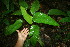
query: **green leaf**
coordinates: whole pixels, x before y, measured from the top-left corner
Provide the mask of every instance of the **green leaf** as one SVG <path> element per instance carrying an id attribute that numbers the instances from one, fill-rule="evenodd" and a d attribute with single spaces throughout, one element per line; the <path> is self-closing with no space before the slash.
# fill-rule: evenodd
<path id="1" fill-rule="evenodd" d="M 39 37 L 39 26 L 35 25 L 32 25 L 30 29 L 29 37 L 30 36 L 32 36 L 30 39 L 31 44 L 34 46 L 35 46 L 37 41 Z"/>
<path id="2" fill-rule="evenodd" d="M 43 46 L 44 44 L 41 40 L 41 38 L 40 38 L 39 34 L 40 32 L 39 32 L 39 29 L 40 29 L 39 26 L 36 25 L 33 25 L 31 26 L 29 35 L 31 38 L 30 38 L 30 41 L 32 45 L 35 46 L 36 45 L 37 41 L 40 43 L 41 46 Z M 32 36 L 32 37 L 31 36 Z"/>
<path id="3" fill-rule="evenodd" d="M 32 25 L 30 29 L 29 37 L 30 36 L 35 35 L 39 35 L 39 27 L 36 25 Z"/>
<path id="4" fill-rule="evenodd" d="M 28 8 L 28 4 L 24 1 L 23 0 L 19 0 L 19 5 L 25 8 L 26 10 Z"/>
<path id="5" fill-rule="evenodd" d="M 24 47 L 30 47 L 30 39 L 27 39 L 24 44 Z"/>
<path id="6" fill-rule="evenodd" d="M 66 18 L 62 18 L 59 22 L 70 22 L 70 17 L 64 17 Z"/>
<path id="7" fill-rule="evenodd" d="M 66 13 L 60 10 L 56 9 L 52 9 L 50 10 L 49 10 L 48 14 L 51 15 L 62 15 L 66 16 Z"/>
<path id="8" fill-rule="evenodd" d="M 34 46 L 35 46 L 38 40 L 39 36 L 37 35 L 33 35 L 30 39 L 31 44 Z"/>
<path id="9" fill-rule="evenodd" d="M 10 15 L 22 15 L 21 10 L 18 10 L 13 13 Z"/>
<path id="10" fill-rule="evenodd" d="M 39 10 L 40 5 L 38 0 L 35 0 L 32 4 L 30 11 L 32 15 L 37 11 Z"/>
<path id="11" fill-rule="evenodd" d="M 34 23 L 32 21 L 32 16 L 30 16 L 27 12 L 24 7 L 20 6 L 21 12 L 25 20 L 30 24 Z"/>
<path id="12" fill-rule="evenodd" d="M 18 19 L 14 24 L 7 26 L 5 32 L 4 33 L 5 35 L 9 35 L 16 31 L 18 29 L 22 26 L 22 22 L 24 22 L 20 19 Z"/>
<path id="13" fill-rule="evenodd" d="M 9 2 L 11 1 L 7 0 L 1 0 L 6 6 L 9 11 Z"/>
<path id="14" fill-rule="evenodd" d="M 70 16 L 70 11 L 67 11 L 68 16 Z"/>
<path id="15" fill-rule="evenodd" d="M 34 22 L 39 23 L 49 24 L 50 25 L 59 26 L 59 24 L 53 19 L 49 16 L 43 13 L 39 12 L 38 12 L 34 14 L 33 19 Z"/>

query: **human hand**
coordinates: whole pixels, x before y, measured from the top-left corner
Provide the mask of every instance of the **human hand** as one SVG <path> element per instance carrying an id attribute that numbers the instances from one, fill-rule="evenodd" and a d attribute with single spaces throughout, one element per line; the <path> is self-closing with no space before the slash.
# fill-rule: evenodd
<path id="1" fill-rule="evenodd" d="M 19 30 L 15 30 L 18 32 L 18 40 L 21 40 L 22 42 L 26 40 L 28 34 L 29 34 L 28 30 L 29 32 L 28 28 L 24 28 L 24 29 L 20 31 Z"/>

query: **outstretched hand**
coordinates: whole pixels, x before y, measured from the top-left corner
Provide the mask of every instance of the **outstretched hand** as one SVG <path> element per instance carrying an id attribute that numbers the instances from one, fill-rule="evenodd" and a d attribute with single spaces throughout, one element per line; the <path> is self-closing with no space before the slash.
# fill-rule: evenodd
<path id="1" fill-rule="evenodd" d="M 19 30 L 15 30 L 18 32 L 18 39 L 16 44 L 15 47 L 23 47 L 24 42 L 26 39 L 28 34 L 29 34 L 28 30 L 29 32 L 28 28 L 24 28 L 24 29 L 20 31 Z"/>
<path id="2" fill-rule="evenodd" d="M 18 39 L 24 41 L 26 40 L 28 34 L 29 34 L 28 30 L 29 32 L 28 28 L 23 28 L 25 29 L 20 30 L 22 31 L 16 30 L 18 33 Z"/>

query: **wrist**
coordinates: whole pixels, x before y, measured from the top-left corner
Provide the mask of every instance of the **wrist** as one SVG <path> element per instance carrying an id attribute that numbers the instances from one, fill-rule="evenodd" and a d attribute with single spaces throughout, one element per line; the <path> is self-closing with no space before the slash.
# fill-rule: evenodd
<path id="1" fill-rule="evenodd" d="M 15 47 L 22 47 L 24 43 L 25 42 L 20 39 L 18 39 L 16 44 Z"/>
<path id="2" fill-rule="evenodd" d="M 18 41 L 23 42 L 26 40 L 24 39 L 18 38 Z"/>

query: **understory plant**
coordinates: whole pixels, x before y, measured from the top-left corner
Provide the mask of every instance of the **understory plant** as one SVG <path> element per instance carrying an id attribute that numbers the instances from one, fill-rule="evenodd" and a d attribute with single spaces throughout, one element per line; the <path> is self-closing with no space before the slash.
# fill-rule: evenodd
<path id="1" fill-rule="evenodd" d="M 36 25 L 32 23 L 43 23 L 43 24 L 53 25 L 53 26 L 61 26 L 53 18 L 50 17 L 50 15 L 64 15 L 64 16 L 67 16 L 67 17 L 64 18 L 60 20 L 59 22 L 70 22 L 70 12 L 68 10 L 67 13 L 64 12 L 60 10 L 57 9 L 51 9 L 51 10 L 49 10 L 48 14 L 45 14 L 45 13 L 41 12 L 39 10 L 40 9 L 40 4 L 38 0 L 35 0 L 31 3 L 31 5 L 30 4 L 27 4 L 27 2 L 26 1 L 20 0 L 17 2 L 12 0 L 10 1 L 10 0 L 1 0 L 1 2 L 5 4 L 6 7 L 8 9 L 4 11 L 2 14 L 3 17 L 5 17 L 6 16 L 7 17 L 7 14 L 12 13 L 10 14 L 12 17 L 13 15 L 16 16 L 16 15 L 22 17 L 23 19 L 19 18 L 18 19 L 14 21 L 14 23 L 12 24 L 9 23 L 9 20 L 3 18 L 4 19 L 3 21 L 7 26 L 5 27 L 5 31 L 4 32 L 5 35 L 9 35 L 15 32 L 17 29 L 19 29 L 22 25 L 24 23 L 25 20 L 28 24 L 32 26 L 30 27 L 30 31 L 29 31 L 29 38 L 26 41 L 24 45 L 24 47 L 30 47 L 31 44 L 33 46 L 35 47 L 36 46 L 36 44 L 38 41 L 40 44 L 43 47 L 44 43 L 42 41 L 39 34 L 40 34 L 40 27 L 37 24 Z M 17 10 L 16 8 L 18 8 Z M 14 9 L 16 10 L 14 11 Z M 10 4 L 10 3 L 12 3 Z M 14 5 L 16 5 L 14 6 Z M 17 6 L 15 7 L 15 6 Z M 47 9 L 47 8 L 46 8 Z M 68 16 L 67 16 L 68 15 Z M 24 20 L 23 20 L 24 19 Z"/>

